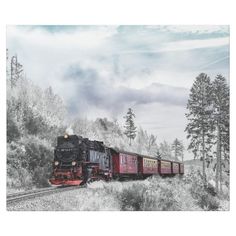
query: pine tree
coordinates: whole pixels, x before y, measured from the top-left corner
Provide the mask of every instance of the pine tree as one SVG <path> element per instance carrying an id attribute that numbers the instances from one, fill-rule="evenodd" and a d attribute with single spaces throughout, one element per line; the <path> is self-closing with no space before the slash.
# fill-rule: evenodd
<path id="1" fill-rule="evenodd" d="M 136 131 L 137 133 L 136 128 L 138 127 L 135 127 L 134 122 L 135 115 L 132 110 L 133 109 L 129 108 L 127 114 L 123 117 L 126 119 L 124 129 L 125 127 L 125 131 L 124 133 L 129 139 L 129 144 L 131 147 L 131 140 L 135 138 L 136 136 Z"/>
<path id="2" fill-rule="evenodd" d="M 156 151 L 156 155 L 155 155 L 157 159 L 161 159 L 162 157 L 160 152 L 158 148 Z"/>
<path id="3" fill-rule="evenodd" d="M 215 79 L 212 84 L 213 88 L 213 103 L 215 114 L 214 118 L 214 122 L 216 133 L 215 137 L 216 137 L 216 172 L 216 191 L 219 192 L 219 183 L 220 185 L 220 194 L 222 191 L 222 151 L 224 154 L 224 156 L 227 161 L 229 158 L 229 87 L 226 82 L 226 79 L 221 75 L 217 75 Z"/>
<path id="4" fill-rule="evenodd" d="M 172 144 L 172 149 L 174 152 L 175 160 L 179 160 L 179 158 L 181 158 L 183 162 L 183 154 L 184 148 L 182 142 L 176 138 Z"/>
<path id="5" fill-rule="evenodd" d="M 213 126 L 212 122 L 213 118 L 212 92 L 212 87 L 210 77 L 203 73 L 197 76 L 191 89 L 187 107 L 189 111 L 186 115 L 189 122 L 185 130 L 188 134 L 186 138 L 191 139 L 188 149 L 193 151 L 195 155 L 200 155 L 203 165 L 203 177 L 204 185 L 206 182 L 206 160 L 209 160 L 212 156 L 211 157 L 212 140 L 214 136 L 212 132 L 213 132 Z"/>

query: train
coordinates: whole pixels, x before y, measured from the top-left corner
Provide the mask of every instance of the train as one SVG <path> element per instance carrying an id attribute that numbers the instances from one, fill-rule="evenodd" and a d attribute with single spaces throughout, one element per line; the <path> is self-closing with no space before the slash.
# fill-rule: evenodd
<path id="1" fill-rule="evenodd" d="M 184 166 L 183 162 L 167 160 L 160 158 L 156 158 L 136 153 L 120 150 L 115 148 L 107 147 L 103 142 L 90 140 L 81 136 L 65 134 L 66 135 L 57 137 L 57 144 L 54 150 L 54 158 L 52 168 L 52 174 L 49 180 L 51 185 L 60 186 L 80 185 L 99 180 L 109 181 L 112 180 L 127 180 L 144 179 L 153 175 L 167 176 L 184 175 Z"/>

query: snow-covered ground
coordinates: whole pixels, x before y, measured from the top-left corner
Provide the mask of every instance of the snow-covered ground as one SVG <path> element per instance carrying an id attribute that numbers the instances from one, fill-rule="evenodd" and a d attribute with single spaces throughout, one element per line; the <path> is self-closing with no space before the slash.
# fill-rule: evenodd
<path id="1" fill-rule="evenodd" d="M 229 210 L 229 200 L 226 196 L 223 200 L 204 191 L 197 173 L 193 171 L 192 173 L 186 174 L 186 176 L 182 177 L 177 176 L 172 178 L 162 178 L 158 176 L 141 181 L 118 182 L 114 181 L 108 183 L 102 181 L 91 183 L 85 188 L 53 194 L 12 204 L 7 206 L 7 210 L 20 211 L 28 210 L 37 211 L 65 211 L 69 210 L 74 211 L 118 211 L 122 210 L 137 211 L 178 211 L 225 210 Z"/>

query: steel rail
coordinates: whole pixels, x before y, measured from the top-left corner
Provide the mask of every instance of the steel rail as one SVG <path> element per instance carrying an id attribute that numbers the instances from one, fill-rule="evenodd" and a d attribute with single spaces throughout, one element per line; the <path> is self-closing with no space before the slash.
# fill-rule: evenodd
<path id="1" fill-rule="evenodd" d="M 69 187 L 50 187 L 36 190 L 32 190 L 23 192 L 15 193 L 7 195 L 7 204 L 11 204 L 10 203 L 22 201 L 34 198 L 46 195 L 54 193 L 57 193 L 71 190 L 78 189 L 84 186 L 71 186 Z"/>

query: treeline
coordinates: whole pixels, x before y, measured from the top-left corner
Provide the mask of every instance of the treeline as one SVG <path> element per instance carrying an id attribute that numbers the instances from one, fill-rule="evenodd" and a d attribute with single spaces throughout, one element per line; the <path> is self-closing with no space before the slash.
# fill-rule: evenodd
<path id="1" fill-rule="evenodd" d="M 65 119 L 67 115 L 66 108 L 62 100 L 58 95 L 54 94 L 51 88 L 48 88 L 44 90 L 35 85 L 29 80 L 25 78 L 23 71 L 23 66 L 17 61 L 17 56 L 13 56 L 7 66 L 7 79 L 6 83 L 7 89 L 7 184 L 8 188 L 29 189 L 35 187 L 47 186 L 47 180 L 51 172 L 51 164 L 53 157 L 53 146 L 55 145 L 55 141 L 54 137 L 65 131 Z"/>
<path id="2" fill-rule="evenodd" d="M 189 122 L 186 128 L 187 138 L 191 140 L 188 149 L 192 151 L 194 155 L 194 158 L 200 158 L 202 161 L 202 171 L 204 184 L 207 184 L 206 167 L 209 167 L 213 160 L 216 160 L 216 164 L 212 166 L 216 172 L 216 192 L 222 192 L 223 176 L 223 167 L 227 161 L 229 164 L 229 153 L 230 149 L 229 136 L 230 129 L 229 118 L 230 117 L 229 110 L 229 103 L 230 99 L 229 86 L 226 80 L 222 75 L 218 75 L 212 80 L 207 74 L 201 73 L 195 80 L 191 89 L 187 106 L 188 112 L 186 116 Z"/>
<path id="3" fill-rule="evenodd" d="M 53 145 L 55 145 L 55 141 L 54 137 L 64 132 L 65 128 L 65 123 L 66 109 L 61 98 L 53 93 L 51 88 L 43 90 L 33 84 L 31 81 L 22 77 L 12 84 L 10 79 L 7 80 L 7 185 L 11 188 L 31 188 L 35 186 L 38 187 L 47 185 L 47 178 L 49 177 L 51 170 L 50 165 L 53 158 Z"/>
<path id="4" fill-rule="evenodd" d="M 94 121 L 78 118 L 73 121 L 71 127 L 74 133 L 88 138 L 92 140 L 101 140 L 108 146 L 116 148 L 123 150 L 129 151 L 160 158 L 174 160 L 182 160 L 183 156 L 184 147 L 181 141 L 177 139 L 173 140 L 173 145 L 165 141 L 158 143 L 157 136 L 150 134 L 141 127 L 138 128 L 135 134 L 135 138 L 130 146 L 130 141 L 129 137 L 127 137 L 124 129 L 116 120 L 110 121 L 106 118 L 98 118 Z"/>

